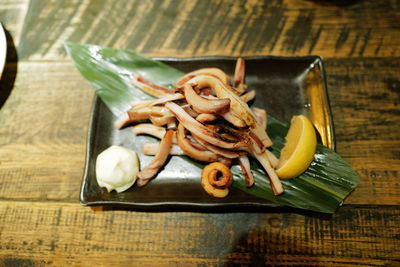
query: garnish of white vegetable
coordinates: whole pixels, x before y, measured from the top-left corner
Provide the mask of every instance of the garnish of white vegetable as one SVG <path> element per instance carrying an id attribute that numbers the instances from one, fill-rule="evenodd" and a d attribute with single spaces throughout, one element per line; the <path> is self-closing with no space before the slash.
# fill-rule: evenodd
<path id="1" fill-rule="evenodd" d="M 139 161 L 136 152 L 132 150 L 119 146 L 113 145 L 108 148 L 102 152 L 97 156 L 96 165 L 96 175 L 97 181 L 100 187 L 105 187 L 110 193 L 113 189 L 119 193 L 124 191 L 131 187 L 135 183 L 139 169 Z"/>

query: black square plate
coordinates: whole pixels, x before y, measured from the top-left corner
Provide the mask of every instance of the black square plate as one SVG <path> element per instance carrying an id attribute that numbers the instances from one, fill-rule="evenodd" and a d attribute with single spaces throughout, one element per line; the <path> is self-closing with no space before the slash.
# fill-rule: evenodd
<path id="1" fill-rule="evenodd" d="M 119 131 L 114 126 L 115 117 L 98 97 L 96 97 L 90 118 L 85 169 L 81 191 L 80 200 L 82 205 L 122 206 L 140 209 L 174 210 L 178 209 L 195 210 L 200 209 L 227 208 L 231 209 L 247 207 L 275 207 L 279 205 L 251 195 L 234 188 L 230 192 L 229 196 L 223 199 L 217 199 L 210 196 L 203 190 L 200 184 L 200 169 L 187 162 L 183 157 L 171 157 L 161 172 L 148 184 L 144 187 L 140 188 L 134 186 L 128 190 L 118 194 L 114 191 L 109 194 L 105 189 L 98 186 L 95 175 L 95 161 L 98 154 L 111 145 L 120 145 L 135 150 L 139 155 L 142 168 L 150 163 L 152 157 L 144 156 L 141 152 L 142 144 L 153 138 L 144 136 L 135 136 L 129 127 Z M 284 122 L 289 123 L 292 116 L 298 114 L 306 114 L 311 120 L 317 129 L 324 144 L 333 149 L 333 130 L 326 89 L 321 57 L 314 56 L 304 57 L 287 58 L 279 57 L 254 57 L 246 58 L 246 85 L 257 92 L 256 98 L 251 106 L 261 107 L 266 109 L 268 113 Z M 188 72 L 205 67 L 219 67 L 231 76 L 234 71 L 236 58 L 218 57 L 208 57 L 206 58 L 172 59 L 157 59 L 184 72 Z"/>

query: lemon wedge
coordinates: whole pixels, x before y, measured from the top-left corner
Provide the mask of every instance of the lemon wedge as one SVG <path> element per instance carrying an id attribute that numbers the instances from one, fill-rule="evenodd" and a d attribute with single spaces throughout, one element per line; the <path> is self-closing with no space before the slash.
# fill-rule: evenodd
<path id="1" fill-rule="evenodd" d="M 309 119 L 303 115 L 297 115 L 292 118 L 289 130 L 285 138 L 286 142 L 281 152 L 281 155 L 276 170 L 277 176 L 284 179 L 287 178 L 293 178 L 301 174 L 306 170 L 313 160 L 317 145 L 315 129 Z"/>

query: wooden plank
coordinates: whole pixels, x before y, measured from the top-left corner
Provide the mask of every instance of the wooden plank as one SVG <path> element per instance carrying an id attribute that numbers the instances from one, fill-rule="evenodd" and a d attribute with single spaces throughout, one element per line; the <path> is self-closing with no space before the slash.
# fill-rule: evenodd
<path id="1" fill-rule="evenodd" d="M 18 64 L 18 70 L 14 85 L 8 84 L 9 78 L 6 73 L 3 84 L 5 87 L 14 86 L 0 113 L 0 166 L 0 196 L 16 198 L 53 199 L 70 199 L 77 200 L 84 166 L 86 137 L 89 115 L 94 94 L 91 88 L 72 65 L 69 61 L 68 64 L 62 63 L 28 63 Z"/>
<path id="2" fill-rule="evenodd" d="M 400 204 L 400 186 L 398 179 L 400 172 L 400 123 L 400 94 L 400 81 L 398 75 L 400 68 L 400 59 L 365 59 L 343 60 L 336 59 L 334 60 L 326 60 L 327 78 L 337 140 L 337 152 L 341 155 L 358 171 L 362 180 L 360 185 L 350 197 L 347 203 L 360 204 L 365 203 L 363 199 L 367 196 L 373 196 L 368 200 L 368 204 Z M 379 200 L 374 197 L 376 192 L 380 192 Z"/>
<path id="3" fill-rule="evenodd" d="M 62 44 L 66 40 L 84 43 L 90 43 L 117 48 L 125 48 L 153 56 L 183 57 L 215 55 L 237 56 L 242 55 L 262 55 L 291 56 L 316 54 L 326 57 L 388 57 L 400 55 L 400 30 L 398 26 L 400 12 L 398 1 L 385 0 L 379 1 L 352 1 L 346 4 L 336 2 L 292 0 L 278 1 L 245 1 L 214 0 L 178 1 L 174 0 L 158 1 L 144 1 L 134 0 L 119 2 L 108 0 L 101 1 L 57 0 L 48 1 L 31 1 L 28 14 L 26 19 L 18 52 L 22 59 L 41 60 L 63 59 L 66 55 Z"/>
<path id="4" fill-rule="evenodd" d="M 4 73 L 4 88 L 12 88 L 10 94 L 6 100 L 0 114 L 0 123 L 2 126 L 0 130 L 0 145 L 15 143 L 26 143 L 30 144 L 34 143 L 83 144 L 87 130 L 87 124 L 92 102 L 94 96 L 94 92 L 89 85 L 70 62 L 64 63 L 20 63 L 13 68 L 17 74 L 13 73 Z"/>
<path id="5" fill-rule="evenodd" d="M 119 266 L 128 264 L 150 266 L 207 265 L 221 266 L 237 264 L 252 265 L 273 264 L 278 265 L 337 266 L 376 266 L 399 263 L 400 257 L 398 232 L 400 232 L 400 213 L 397 207 L 363 208 L 342 207 L 332 218 L 288 213 L 233 213 L 211 214 L 181 212 L 159 213 L 148 213 L 119 210 L 95 211 L 72 204 L 49 202 L 30 202 L 0 201 L 0 234 L 1 238 L 0 262 L 17 261 L 30 261 L 48 266 L 81 265 Z"/>

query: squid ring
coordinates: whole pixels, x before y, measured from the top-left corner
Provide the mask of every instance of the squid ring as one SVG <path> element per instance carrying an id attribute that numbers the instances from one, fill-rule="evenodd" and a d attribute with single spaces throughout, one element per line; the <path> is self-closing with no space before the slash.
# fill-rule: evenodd
<path id="1" fill-rule="evenodd" d="M 210 185 L 214 187 L 215 188 L 222 189 L 229 188 L 233 181 L 231 172 L 229 168 L 225 165 L 219 162 L 213 162 L 205 167 L 203 171 L 202 175 L 206 177 Z M 221 173 L 222 177 L 220 179 L 220 175 Z"/>

